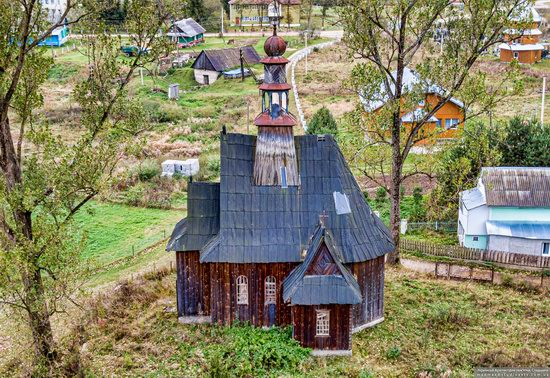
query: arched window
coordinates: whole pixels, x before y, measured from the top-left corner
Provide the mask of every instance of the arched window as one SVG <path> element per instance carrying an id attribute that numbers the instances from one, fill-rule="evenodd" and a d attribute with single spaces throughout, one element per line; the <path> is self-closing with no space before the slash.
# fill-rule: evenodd
<path id="1" fill-rule="evenodd" d="M 267 276 L 265 280 L 265 304 L 275 304 L 276 302 L 276 281 L 275 277 L 271 276 Z"/>
<path id="2" fill-rule="evenodd" d="M 248 280 L 246 276 L 238 276 L 237 279 L 237 304 L 248 304 Z"/>

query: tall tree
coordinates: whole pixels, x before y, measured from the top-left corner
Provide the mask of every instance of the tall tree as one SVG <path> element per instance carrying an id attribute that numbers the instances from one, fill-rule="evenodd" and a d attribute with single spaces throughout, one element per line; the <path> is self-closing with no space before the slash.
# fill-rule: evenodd
<path id="1" fill-rule="evenodd" d="M 384 101 L 386 105 L 379 110 L 366 114 L 362 105 L 355 114 L 354 129 L 355 146 L 360 150 L 356 156 L 373 144 L 385 151 L 376 154 L 376 163 L 383 156 L 387 156 L 392 163 L 374 167 L 371 176 L 375 179 L 389 171 L 388 178 L 384 177 L 380 181 L 390 194 L 391 204 L 390 222 L 392 235 L 397 246 L 395 252 L 389 255 L 389 263 L 399 263 L 400 188 L 405 178 L 420 172 L 403 172 L 404 165 L 411 148 L 432 134 L 424 127 L 436 112 L 455 96 L 461 98 L 469 110 L 475 102 L 477 111 L 489 110 L 508 89 L 504 83 L 497 88 L 489 88 L 484 74 L 475 70 L 475 64 L 483 54 L 502 41 L 502 31 L 508 27 L 510 19 L 519 15 L 533 2 L 529 0 L 465 0 L 463 8 L 450 0 L 344 0 L 341 15 L 344 31 L 344 42 L 355 57 L 366 61 L 355 67 L 352 74 L 351 86 L 368 101 Z M 424 105 L 424 110 L 415 114 L 415 123 L 410 127 L 403 127 L 402 115 L 415 111 L 420 104 Z M 415 68 L 419 79 L 416 83 L 404 86 L 406 67 Z M 436 45 L 433 36 L 436 28 L 445 29 L 447 37 L 442 45 Z M 439 93 L 436 103 L 428 103 L 426 96 L 427 88 Z"/>
<path id="2" fill-rule="evenodd" d="M 188 0 L 186 8 L 186 12 L 188 16 L 192 18 L 199 23 L 203 23 L 207 21 L 208 16 L 207 11 L 204 5 L 203 0 Z"/>
<path id="3" fill-rule="evenodd" d="M 46 48 L 38 46 L 61 22 L 50 24 L 45 19 L 40 0 L 23 0 L 19 2 L 0 0 L 2 11 L 0 19 L 0 136 L 0 305 L 17 312 L 18 318 L 24 319 L 32 337 L 37 375 L 45 375 L 49 373 L 56 356 L 50 317 L 63 309 L 66 304 L 73 300 L 78 281 L 86 271 L 80 260 L 83 238 L 72 222 L 73 216 L 105 187 L 117 163 L 124 154 L 131 153 L 136 145 L 136 138 L 145 123 L 141 107 L 127 96 L 126 87 L 136 69 L 151 63 L 165 47 L 159 33 L 169 12 L 162 2 L 154 0 L 134 0 L 129 3 L 126 21 L 133 43 L 148 51 L 120 64 L 121 39 L 109 35 L 99 16 L 105 4 L 97 1 L 82 4 L 73 23 L 87 19 L 99 34 L 88 38 L 85 52 L 88 57 L 90 75 L 77 85 L 73 95 L 79 105 L 81 130 L 76 141 L 66 141 L 52 132 L 51 126 L 38 112 L 43 102 L 42 85 L 53 62 Z M 77 4 L 69 0 L 62 21 Z"/>

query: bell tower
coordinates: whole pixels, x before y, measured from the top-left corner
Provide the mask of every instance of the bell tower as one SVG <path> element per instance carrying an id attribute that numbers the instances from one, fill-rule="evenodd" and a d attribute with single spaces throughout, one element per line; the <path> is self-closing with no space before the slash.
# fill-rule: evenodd
<path id="1" fill-rule="evenodd" d="M 291 88 L 286 79 L 286 66 L 289 61 L 282 56 L 286 50 L 286 42 L 277 35 L 277 26 L 281 18 L 280 14 L 281 6 L 276 0 L 268 8 L 268 14 L 273 26 L 273 35 L 268 38 L 264 45 L 264 50 L 267 56 L 260 61 L 264 66 L 264 81 L 259 87 L 262 99 L 262 112 L 255 118 L 254 123 L 258 128 L 254 167 L 254 184 L 266 186 L 296 186 L 300 185 L 293 132 L 293 128 L 297 123 L 295 117 L 288 111 L 289 101 L 289 92 Z"/>

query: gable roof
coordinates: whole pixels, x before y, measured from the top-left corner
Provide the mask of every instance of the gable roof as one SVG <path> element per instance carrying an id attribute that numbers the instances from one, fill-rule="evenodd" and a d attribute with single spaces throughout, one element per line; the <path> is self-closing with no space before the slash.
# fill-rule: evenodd
<path id="1" fill-rule="evenodd" d="M 537 207 L 550 207 L 550 167 L 487 167 L 482 169 L 481 176 L 481 182 L 485 191 L 485 197 L 489 206 Z"/>
<path id="2" fill-rule="evenodd" d="M 169 36 L 178 36 L 193 37 L 203 33 L 207 30 L 204 28 L 192 18 L 186 18 L 188 19 L 183 19 L 175 22 L 169 33 L 166 34 Z"/>
<path id="3" fill-rule="evenodd" d="M 402 89 L 403 93 L 409 92 L 419 85 L 423 85 L 425 88 L 424 90 L 426 94 L 436 94 L 440 96 L 446 96 L 446 92 L 445 89 L 438 85 L 433 84 L 425 80 L 421 79 L 417 72 L 405 66 L 403 74 L 403 78 Z M 386 104 L 389 99 L 388 90 L 383 82 L 378 90 L 374 95 L 374 98 L 368 99 L 361 95 L 360 94 L 360 99 L 365 108 L 366 111 L 371 112 L 378 110 Z M 453 97 L 449 101 L 461 108 L 464 108 L 464 103 Z M 390 79 L 390 86 L 389 93 L 395 93 L 395 85 Z M 397 71 L 393 71 L 391 75 L 395 81 L 397 75 Z"/>
<path id="4" fill-rule="evenodd" d="M 334 245 L 342 252 L 342 261 L 346 263 L 366 261 L 383 255 L 395 249 L 388 229 L 369 207 L 333 137 L 320 138 L 311 135 L 295 137 L 295 142 L 301 185 L 297 187 L 255 186 L 252 179 L 256 136 L 237 134 L 221 135 L 220 229 L 217 238 L 213 238 L 201 251 L 201 262 L 261 263 L 276 262 L 302 262 L 301 252 L 308 247 L 310 237 L 317 226 L 320 214 L 326 212 L 328 218 L 326 222 L 333 234 Z M 338 215 L 333 192 L 339 192 L 348 199 L 351 212 Z"/>
<path id="5" fill-rule="evenodd" d="M 215 49 L 203 50 L 197 57 L 191 67 L 194 69 L 201 69 L 221 72 L 240 66 L 240 51 L 242 48 L 244 60 L 250 65 L 259 63 L 261 58 L 253 46 L 245 46 L 240 48 L 236 47 L 235 48 Z"/>
<path id="6" fill-rule="evenodd" d="M 188 184 L 188 216 L 176 225 L 167 245 L 166 251 L 200 251 L 208 241 L 219 232 L 219 197 L 220 183 L 209 183 L 193 182 Z"/>
<path id="7" fill-rule="evenodd" d="M 283 282 L 283 298 L 284 302 L 289 302 L 293 305 L 349 304 L 356 304 L 361 303 L 362 299 L 360 288 L 356 280 L 345 266 L 340 261 L 341 253 L 333 243 L 329 232 L 319 224 L 316 229 L 312 237 L 304 262 L 294 269 Z M 323 250 L 323 244 L 327 247 L 326 249 L 332 258 L 338 271 L 328 275 L 314 274 L 307 274 L 314 263 L 315 259 Z"/>
<path id="8" fill-rule="evenodd" d="M 486 204 L 485 193 L 478 187 L 472 189 L 461 192 L 460 195 L 462 201 L 467 210 L 470 210 Z"/>

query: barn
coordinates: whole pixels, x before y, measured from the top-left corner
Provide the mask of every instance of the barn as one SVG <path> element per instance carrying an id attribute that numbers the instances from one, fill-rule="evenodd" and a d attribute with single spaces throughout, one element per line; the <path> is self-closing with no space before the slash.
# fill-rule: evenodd
<path id="1" fill-rule="evenodd" d="M 177 304 L 179 320 L 184 323 L 208 322 L 229 325 L 237 321 L 250 323 L 259 327 L 292 326 L 294 338 L 318 355 L 351 355 L 351 335 L 384 320 L 384 256 L 394 249 L 390 233 L 380 219 L 371 211 L 334 138 L 329 135 L 312 135 L 294 136 L 295 117 L 288 110 L 290 84 L 286 82 L 285 68 L 289 60 L 283 57 L 286 47 L 285 41 L 274 33 L 263 46 L 267 55 L 263 60 L 265 81 L 260 85 L 262 111 L 253 121 L 258 128 L 257 136 L 222 132 L 220 136 L 221 170 L 219 183 L 191 182 L 188 188 L 188 216 L 177 223 L 166 249 L 175 252 L 177 269 Z"/>
<path id="2" fill-rule="evenodd" d="M 261 58 L 252 46 L 245 46 L 240 48 L 213 49 L 207 50 L 203 50 L 197 57 L 195 61 L 192 65 L 194 72 L 195 80 L 200 84 L 209 85 L 216 81 L 223 72 L 241 66 L 241 49 L 245 64 L 252 65 L 259 63 Z"/>

